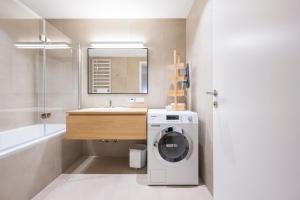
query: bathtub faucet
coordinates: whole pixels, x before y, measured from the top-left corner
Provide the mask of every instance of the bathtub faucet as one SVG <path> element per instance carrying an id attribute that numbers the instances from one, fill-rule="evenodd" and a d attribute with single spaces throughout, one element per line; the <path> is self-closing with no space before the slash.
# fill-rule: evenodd
<path id="1" fill-rule="evenodd" d="M 43 119 L 50 118 L 52 113 L 48 112 L 49 113 L 42 113 L 40 114 L 40 118 Z"/>

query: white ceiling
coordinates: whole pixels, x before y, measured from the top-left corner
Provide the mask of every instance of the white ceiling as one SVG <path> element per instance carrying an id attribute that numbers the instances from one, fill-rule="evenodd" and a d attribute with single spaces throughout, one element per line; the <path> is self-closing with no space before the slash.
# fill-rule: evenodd
<path id="1" fill-rule="evenodd" d="M 186 18 L 192 6 L 194 0 L 19 0 L 38 14 L 45 18 Z"/>
<path id="2" fill-rule="evenodd" d="M 35 14 L 32 10 L 28 8 L 18 1 L 14 0 L 0 0 L 0 8 L 1 6 L 0 13 L 0 19 L 6 19 L 13 18 L 11 19 L 22 18 L 20 19 L 27 18 L 39 18 L 39 16 Z"/>

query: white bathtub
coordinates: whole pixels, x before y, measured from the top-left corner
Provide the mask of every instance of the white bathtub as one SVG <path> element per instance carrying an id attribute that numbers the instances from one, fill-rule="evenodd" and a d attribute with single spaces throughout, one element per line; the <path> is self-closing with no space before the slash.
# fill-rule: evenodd
<path id="1" fill-rule="evenodd" d="M 65 124 L 37 124 L 24 127 L 9 130 L 0 132 L 0 157 L 2 157 L 16 151 L 26 147 L 54 136 L 65 132 Z"/>

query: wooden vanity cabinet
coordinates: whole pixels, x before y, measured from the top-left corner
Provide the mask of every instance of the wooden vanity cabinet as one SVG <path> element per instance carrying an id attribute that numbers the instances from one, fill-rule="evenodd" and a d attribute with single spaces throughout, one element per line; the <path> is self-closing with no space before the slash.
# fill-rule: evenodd
<path id="1" fill-rule="evenodd" d="M 72 111 L 67 113 L 66 125 L 66 139 L 85 140 L 108 139 L 129 140 L 146 140 L 147 118 L 147 109 L 134 109 L 129 111 L 123 112 L 84 112 L 84 110 L 80 110 Z"/>

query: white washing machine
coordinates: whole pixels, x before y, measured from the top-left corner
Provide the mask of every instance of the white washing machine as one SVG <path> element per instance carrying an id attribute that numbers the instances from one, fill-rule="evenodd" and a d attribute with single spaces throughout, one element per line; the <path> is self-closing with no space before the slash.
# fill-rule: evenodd
<path id="1" fill-rule="evenodd" d="M 148 109 L 148 133 L 147 137 L 148 159 L 148 185 L 198 185 L 199 181 L 198 166 L 198 117 L 196 113 L 189 111 L 168 111 L 161 109 Z"/>

